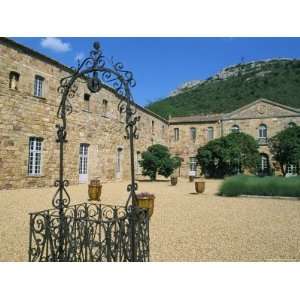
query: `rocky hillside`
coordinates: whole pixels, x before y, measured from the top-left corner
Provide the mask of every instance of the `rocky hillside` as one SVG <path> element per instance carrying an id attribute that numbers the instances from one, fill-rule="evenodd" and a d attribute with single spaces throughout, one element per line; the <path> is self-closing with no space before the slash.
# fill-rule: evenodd
<path id="1" fill-rule="evenodd" d="M 166 118 L 170 115 L 173 116 L 178 116 L 213 113 L 229 112 L 262 97 L 287 105 L 300 108 L 300 60 L 284 59 L 271 59 L 273 60 L 259 61 L 227 67 L 217 74 L 205 80 L 197 80 L 183 84 L 180 88 L 172 92 L 170 96 L 164 99 L 149 104 L 147 108 L 160 115 Z"/>

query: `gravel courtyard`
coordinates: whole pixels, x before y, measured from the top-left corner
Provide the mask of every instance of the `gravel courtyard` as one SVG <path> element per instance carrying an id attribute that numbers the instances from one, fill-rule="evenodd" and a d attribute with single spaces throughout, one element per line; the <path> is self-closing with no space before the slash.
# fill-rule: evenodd
<path id="1" fill-rule="evenodd" d="M 204 194 L 194 194 L 194 183 L 190 183 L 185 179 L 181 179 L 177 186 L 171 186 L 169 182 L 139 182 L 139 191 L 146 191 L 156 194 L 154 214 L 151 219 L 150 231 L 151 243 L 151 261 L 300 261 L 300 201 L 272 199 L 244 198 L 228 198 L 217 196 L 216 192 L 221 181 L 213 180 L 206 180 L 206 190 Z M 0 261 L 27 261 L 29 219 L 28 213 L 51 207 L 51 200 L 55 188 L 45 188 L 43 189 L 31 189 L 0 191 Z M 103 187 L 102 202 L 108 204 L 124 204 L 127 197 L 126 187 L 128 182 L 120 182 L 118 183 L 106 183 Z M 81 202 L 87 198 L 87 185 L 70 186 L 69 190 L 73 204 Z"/>

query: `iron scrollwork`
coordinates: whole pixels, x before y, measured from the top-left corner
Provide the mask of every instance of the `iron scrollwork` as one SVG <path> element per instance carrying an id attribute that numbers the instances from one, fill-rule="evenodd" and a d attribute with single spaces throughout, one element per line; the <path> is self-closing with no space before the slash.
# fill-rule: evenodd
<path id="1" fill-rule="evenodd" d="M 108 61 L 104 56 L 99 43 L 95 42 L 89 56 L 80 62 L 72 74 L 61 79 L 58 91 L 61 95 L 61 99 L 57 113 L 57 117 L 61 120 L 61 124 L 57 124 L 57 143 L 59 143 L 60 156 L 59 163 L 59 178 L 54 184 L 57 189 L 52 200 L 53 209 L 30 214 L 30 238 L 29 261 L 149 261 L 149 218 L 146 210 L 141 209 L 136 206 L 136 196 L 135 192 L 138 188 L 135 178 L 134 163 L 134 139 L 138 139 L 137 127 L 140 117 L 136 116 L 136 107 L 130 89 L 136 85 L 132 72 L 126 70 L 121 62 L 114 63 L 113 59 Z M 86 203 L 70 206 L 71 200 L 66 188 L 70 184 L 64 177 L 64 145 L 67 141 L 67 116 L 72 113 L 72 99 L 76 96 L 78 89 L 78 81 L 85 82 L 90 93 L 97 93 L 105 86 L 110 86 L 119 96 L 120 100 L 118 106 L 119 111 L 125 114 L 125 137 L 130 141 L 131 182 L 128 186 L 129 197 L 124 207 L 114 207 Z"/>

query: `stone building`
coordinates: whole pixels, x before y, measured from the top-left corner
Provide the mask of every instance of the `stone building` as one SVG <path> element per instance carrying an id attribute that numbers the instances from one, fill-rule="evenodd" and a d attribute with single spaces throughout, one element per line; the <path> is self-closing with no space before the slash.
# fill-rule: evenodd
<path id="1" fill-rule="evenodd" d="M 199 146 L 202 146 L 212 139 L 221 137 L 235 131 L 244 132 L 254 137 L 258 141 L 261 158 L 259 169 L 260 168 L 262 173 L 266 172 L 271 168 L 280 170 L 272 159 L 268 145 L 268 139 L 287 127 L 295 124 L 300 125 L 300 110 L 290 107 L 265 99 L 259 99 L 232 112 L 223 114 L 201 115 L 197 115 L 185 117 L 175 117 L 169 119 L 169 146 L 172 152 L 183 159 L 183 163 L 181 169 L 181 174 L 199 175 L 200 171 L 195 158 Z M 288 173 L 293 175 L 296 171 L 296 166 L 290 165 L 288 168 Z"/>
<path id="2" fill-rule="evenodd" d="M 51 186 L 58 177 L 59 150 L 56 141 L 55 125 L 58 121 L 56 115 L 60 98 L 57 89 L 60 79 L 70 74 L 72 70 L 58 62 L 35 51 L 6 38 L 0 38 L 0 189 L 38 187 Z M 140 176 L 141 172 L 138 161 L 148 146 L 158 143 L 169 146 L 172 154 L 180 156 L 183 160 L 179 175 L 199 174 L 195 159 L 198 148 L 211 140 L 235 130 L 241 130 L 259 139 L 262 156 L 262 167 L 271 162 L 268 148 L 266 143 L 268 138 L 293 123 L 300 124 L 300 111 L 265 99 L 260 99 L 231 113 L 215 115 L 201 115 L 186 117 L 178 117 L 167 120 L 136 104 L 137 114 L 141 117 L 138 127 L 139 139 L 135 141 L 135 171 Z M 129 179 L 129 143 L 124 137 L 124 114 L 118 110 L 119 96 L 109 87 L 102 88 L 98 94 L 91 94 L 84 84 L 79 84 L 79 89 L 72 100 L 73 112 L 68 119 L 68 142 L 65 146 L 65 177 L 73 184 L 88 182 L 92 177 L 105 181 Z M 290 171 L 294 170 L 292 165 Z"/>
<path id="3" fill-rule="evenodd" d="M 56 114 L 61 97 L 57 90 L 60 79 L 70 74 L 72 70 L 61 64 L 39 53 L 5 38 L 0 38 L 0 45 L 0 189 L 52 186 L 54 182 L 58 177 L 59 156 L 55 125 L 58 121 Z M 124 114 L 118 111 L 119 97 L 113 90 L 107 87 L 102 89 L 96 94 L 90 94 L 85 84 L 79 85 L 78 92 L 72 100 L 73 112 L 68 119 L 68 142 L 65 146 L 65 177 L 73 184 L 84 182 L 96 177 L 103 181 L 129 179 L 129 143 L 124 137 Z M 140 138 L 135 142 L 136 166 L 137 174 L 141 172 L 137 162 L 142 152 L 150 145 L 156 143 L 168 145 L 168 122 L 160 117 L 136 104 L 137 114 L 142 118 L 138 126 Z"/>

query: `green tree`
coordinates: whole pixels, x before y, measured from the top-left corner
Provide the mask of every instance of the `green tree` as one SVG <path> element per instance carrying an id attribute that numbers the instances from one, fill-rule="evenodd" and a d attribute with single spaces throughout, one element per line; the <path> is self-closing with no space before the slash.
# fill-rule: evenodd
<path id="1" fill-rule="evenodd" d="M 142 169 L 142 174 L 145 176 L 149 176 L 151 180 L 155 180 L 157 175 L 158 174 L 167 177 L 173 173 L 176 168 L 180 166 L 176 157 L 171 157 L 168 147 L 158 144 L 148 147 L 147 151 L 142 153 L 142 159 L 140 162 Z"/>
<path id="2" fill-rule="evenodd" d="M 286 175 L 287 167 L 288 164 L 294 164 L 298 165 L 300 158 L 300 126 L 294 125 L 280 132 L 270 139 L 270 149 L 273 156 L 275 160 L 280 164 L 281 171 L 284 176 Z"/>
<path id="3" fill-rule="evenodd" d="M 196 158 L 201 167 L 202 173 L 209 177 L 214 177 L 221 178 L 227 175 L 233 175 L 244 171 L 244 169 L 248 169 L 250 172 L 254 172 L 259 158 L 258 146 L 257 143 L 253 137 L 245 133 L 235 132 L 223 137 L 211 141 L 204 146 L 199 148 Z"/>

